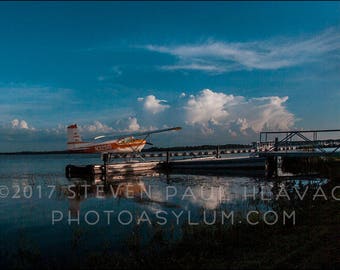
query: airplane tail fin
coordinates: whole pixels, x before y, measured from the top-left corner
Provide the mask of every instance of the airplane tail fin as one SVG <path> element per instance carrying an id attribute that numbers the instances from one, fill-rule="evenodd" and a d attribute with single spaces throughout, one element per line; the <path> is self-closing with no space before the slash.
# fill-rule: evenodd
<path id="1" fill-rule="evenodd" d="M 67 127 L 67 146 L 68 150 L 71 150 L 77 148 L 77 144 L 82 143 L 82 140 L 78 132 L 78 128 L 76 124 L 74 124 Z"/>

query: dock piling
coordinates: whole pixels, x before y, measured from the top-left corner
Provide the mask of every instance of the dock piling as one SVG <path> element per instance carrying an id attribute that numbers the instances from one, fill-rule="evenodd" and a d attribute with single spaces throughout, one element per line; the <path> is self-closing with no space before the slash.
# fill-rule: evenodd
<path id="1" fill-rule="evenodd" d="M 219 145 L 217 145 L 216 150 L 216 158 L 217 158 L 221 157 L 219 155 Z"/>
<path id="2" fill-rule="evenodd" d="M 170 154 L 168 150 L 166 153 L 166 163 L 169 164 L 170 156 Z"/>

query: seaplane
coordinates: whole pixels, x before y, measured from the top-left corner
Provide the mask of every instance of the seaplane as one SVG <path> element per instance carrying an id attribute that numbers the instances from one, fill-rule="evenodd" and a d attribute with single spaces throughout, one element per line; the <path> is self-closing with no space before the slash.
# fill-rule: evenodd
<path id="1" fill-rule="evenodd" d="M 152 134 L 161 133 L 171 131 L 177 131 L 183 129 L 180 127 L 174 127 L 163 129 L 132 133 L 128 134 L 115 134 L 101 135 L 93 138 L 92 141 L 83 141 L 79 133 L 78 129 L 77 124 L 72 124 L 67 127 L 67 147 L 68 151 L 72 152 L 85 153 L 101 153 L 103 158 L 103 154 L 109 154 L 109 156 L 114 153 L 120 154 L 129 153 L 137 153 L 141 151 L 147 143 L 148 144 L 153 145 L 145 140 Z M 140 137 L 143 136 L 145 137 L 140 139 L 134 137 Z"/>

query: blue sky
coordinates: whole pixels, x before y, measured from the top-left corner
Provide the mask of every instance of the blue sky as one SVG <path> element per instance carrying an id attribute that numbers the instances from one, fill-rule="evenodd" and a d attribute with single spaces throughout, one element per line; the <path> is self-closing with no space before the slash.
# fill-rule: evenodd
<path id="1" fill-rule="evenodd" d="M 153 136 L 153 142 L 161 146 L 212 143 L 250 142 L 256 139 L 259 131 L 293 128 L 339 128 L 340 98 L 340 2 L 109 2 L 0 2 L 0 9 L 0 137 L 0 151 L 64 149 L 66 137 L 65 127 L 72 123 L 78 123 L 85 138 L 101 134 L 153 129 L 179 125 L 184 128 L 181 133 Z"/>

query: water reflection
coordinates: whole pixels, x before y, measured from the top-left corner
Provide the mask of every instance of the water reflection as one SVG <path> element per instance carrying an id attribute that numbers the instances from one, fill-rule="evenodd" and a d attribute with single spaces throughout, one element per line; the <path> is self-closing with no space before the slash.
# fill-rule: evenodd
<path id="1" fill-rule="evenodd" d="M 273 186 L 272 182 L 263 181 L 263 179 L 259 178 L 240 177 L 219 175 L 215 176 L 211 175 L 192 175 L 176 174 L 166 175 L 151 173 L 152 174 L 137 175 L 111 176 L 109 182 L 103 182 L 100 178 L 88 179 L 74 179 L 67 185 L 63 187 L 63 193 L 69 199 L 70 209 L 73 214 L 80 210 L 80 205 L 87 200 L 94 198 L 118 201 L 124 199 L 131 200 L 136 204 L 145 208 L 149 211 L 154 212 L 161 209 L 178 208 L 187 210 L 202 209 L 214 210 L 222 207 L 231 206 L 237 207 L 240 202 L 248 200 L 248 198 L 256 198 L 261 194 L 262 198 L 270 198 L 272 194 L 271 190 Z"/>
<path id="2" fill-rule="evenodd" d="M 198 220 L 203 211 L 235 211 L 241 216 L 246 216 L 248 212 L 255 209 L 264 212 L 278 207 L 278 199 L 290 200 L 288 194 L 296 196 L 295 192 L 303 191 L 306 186 L 310 188 L 326 184 L 328 180 L 324 178 L 299 179 L 291 178 L 278 179 L 269 181 L 260 177 L 244 177 L 216 175 L 206 175 L 178 174 L 164 175 L 152 172 L 148 174 L 136 175 L 122 175 L 110 176 L 110 181 L 104 182 L 99 178 L 87 179 L 73 179 L 69 184 L 62 187 L 62 193 L 69 202 L 69 211 L 72 218 L 85 213 L 87 209 L 106 210 L 111 209 L 118 210 L 127 210 L 137 215 L 144 211 L 151 215 L 151 219 L 156 217 L 159 211 L 176 212 L 183 211 L 190 212 L 191 218 Z M 86 202 L 94 199 L 107 201 L 112 204 L 101 203 L 96 205 L 90 202 L 88 206 Z M 85 205 L 83 213 L 81 205 Z M 184 217 L 183 222 L 188 221 Z M 282 197 L 287 194 L 286 198 Z"/>
<path id="3" fill-rule="evenodd" d="M 245 218 L 250 211 L 259 211 L 251 221 L 256 222 L 266 211 L 276 211 L 279 215 L 283 210 L 301 206 L 282 197 L 277 200 L 272 199 L 280 193 L 280 188 L 284 187 L 289 195 L 294 199 L 294 187 L 303 192 L 304 188 L 309 187 L 316 188 L 327 183 L 327 179 L 320 178 L 304 179 L 293 178 L 280 180 L 270 181 L 260 177 L 179 174 L 165 175 L 153 174 L 114 176 L 106 183 L 97 178 L 91 179 L 74 179 L 62 182 L 60 178 L 53 178 L 56 185 L 56 191 L 51 198 L 44 196 L 35 200 L 35 204 L 29 199 L 12 201 L 3 217 L 2 223 L 3 233 L 7 230 L 6 239 L 10 235 L 13 240 L 11 248 L 15 250 L 20 240 L 15 240 L 19 231 L 30 241 L 36 245 L 42 254 L 48 256 L 53 249 L 64 256 L 73 252 L 78 255 L 87 250 L 101 250 L 103 243 L 107 243 L 115 250 L 125 250 L 133 244 L 133 247 L 146 245 L 161 233 L 163 239 L 170 242 L 179 240 L 184 233 L 183 229 L 185 224 L 195 224 L 207 222 L 214 224 L 221 224 L 222 214 L 234 213 L 235 219 L 227 218 L 223 226 L 235 225 L 238 218 Z M 42 193 L 50 194 L 50 178 L 45 182 L 39 177 L 32 179 L 25 177 L 20 183 L 20 178 L 13 179 L 13 183 L 20 184 L 22 188 L 31 184 L 35 187 L 42 183 Z M 52 211 L 60 211 L 64 217 L 52 226 L 51 215 Z M 131 223 L 127 223 L 128 215 L 119 220 L 119 214 L 123 211 L 129 211 L 133 218 Z M 100 218 L 98 224 L 94 215 L 84 218 L 90 211 L 98 213 Z M 167 221 L 160 226 L 159 211 L 167 212 L 162 216 Z M 103 211 L 112 211 L 109 224 L 108 217 Z M 68 212 L 73 221 L 69 222 Z M 33 204 L 29 210 L 29 204 Z M 17 211 L 8 212 L 13 209 Z"/>
<path id="4" fill-rule="evenodd" d="M 68 198 L 69 204 L 69 208 L 72 217 L 76 216 L 80 211 L 80 206 L 83 201 L 91 198 L 104 199 L 114 198 L 118 200 L 122 198 L 136 199 L 142 196 L 139 195 L 146 192 L 145 184 L 141 180 L 141 176 L 137 176 L 127 179 L 120 176 L 116 178 L 116 182 L 111 182 L 103 184 L 102 181 L 93 181 L 92 183 L 88 181 L 85 182 L 79 181 L 74 182 L 67 186 L 62 187 L 63 194 Z"/>
<path id="5" fill-rule="evenodd" d="M 327 185 L 329 179 L 312 177 L 299 178 L 294 176 L 278 179 L 266 179 L 261 175 L 228 172 L 210 173 L 177 172 L 167 175 L 154 172 L 138 175 L 112 175 L 105 184 L 100 177 L 85 179 L 67 179 L 64 175 L 64 165 L 77 162 L 81 164 L 94 162 L 90 159 L 84 160 L 83 156 L 59 156 L 55 158 L 47 157 L 33 156 L 29 158 L 13 157 L 5 160 L 0 167 L 0 186 L 7 188 L 8 196 L 1 198 L 0 219 L 0 248 L 16 254 L 21 240 L 19 235 L 23 235 L 28 242 L 35 246 L 40 253 L 47 258 L 53 254 L 62 261 L 75 250 L 79 253 L 90 250 L 100 250 L 107 241 L 114 251 L 126 246 L 127 242 L 137 235 L 145 242 L 150 241 L 160 228 L 172 234 L 175 240 L 180 238 L 182 227 L 189 219 L 189 211 L 191 222 L 202 221 L 202 211 L 206 210 L 208 213 L 226 211 L 235 211 L 235 215 L 245 216 L 251 210 L 262 212 L 270 210 L 281 211 L 288 208 L 305 209 L 301 205 L 296 190 L 303 194 L 307 186 L 311 192 L 311 199 L 319 186 Z M 82 219 L 88 211 L 113 211 L 112 222 L 108 225 L 106 215 L 95 225 L 67 221 L 67 213 L 74 219 L 79 212 Z M 135 222 L 123 227 L 116 219 L 120 212 L 126 210 L 131 211 Z M 158 211 L 164 211 L 168 213 L 166 225 L 160 226 L 156 224 Z M 60 211 L 66 218 L 52 226 L 52 211 Z M 144 211 L 149 215 L 151 223 L 136 224 L 135 220 L 142 216 Z M 293 200 L 289 200 L 282 196 L 277 200 L 273 200 L 283 187 Z M 174 214 L 178 215 L 183 211 L 178 224 Z M 325 188 L 325 192 L 328 198 L 330 194 Z M 72 244 L 75 238 L 78 245 Z M 307 204 L 308 200 L 301 201 Z"/>

